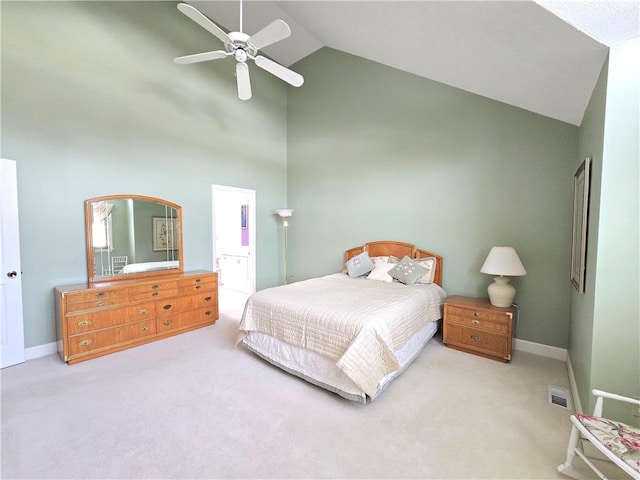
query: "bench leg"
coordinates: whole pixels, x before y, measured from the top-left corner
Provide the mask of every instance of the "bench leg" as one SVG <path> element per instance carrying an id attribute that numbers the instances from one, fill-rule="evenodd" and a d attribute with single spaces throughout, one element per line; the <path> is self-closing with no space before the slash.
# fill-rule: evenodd
<path id="1" fill-rule="evenodd" d="M 569 442 L 567 450 L 567 454 L 565 462 L 557 467 L 558 471 L 563 474 L 576 479 L 584 478 L 578 472 L 574 470 L 573 466 L 573 462 L 576 455 L 576 451 L 580 438 L 580 434 L 578 430 L 575 426 L 572 426 Z"/>

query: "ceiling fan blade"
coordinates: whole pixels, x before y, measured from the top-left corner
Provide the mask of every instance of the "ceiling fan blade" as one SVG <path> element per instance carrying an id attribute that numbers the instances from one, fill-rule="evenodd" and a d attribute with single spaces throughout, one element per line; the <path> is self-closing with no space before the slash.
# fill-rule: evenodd
<path id="1" fill-rule="evenodd" d="M 229 36 L 219 27 L 208 18 L 192 6 L 186 3 L 178 3 L 177 8 L 185 15 L 225 43 L 231 43 Z"/>
<path id="2" fill-rule="evenodd" d="M 174 58 L 174 63 L 179 64 L 187 64 L 201 62 L 223 58 L 227 57 L 230 54 L 225 51 L 217 50 L 219 51 L 214 51 L 195 54 L 178 57 Z"/>
<path id="3" fill-rule="evenodd" d="M 290 28 L 283 20 L 277 19 L 249 38 L 248 41 L 258 50 L 290 36 L 291 32 Z"/>
<path id="4" fill-rule="evenodd" d="M 249 100 L 252 96 L 249 73 L 248 64 L 239 61 L 236 65 L 236 73 L 237 81 L 238 95 L 241 100 Z"/>
<path id="5" fill-rule="evenodd" d="M 254 60 L 257 66 L 267 71 L 288 83 L 295 87 L 300 87 L 304 82 L 304 78 L 299 74 L 263 56 L 257 55 Z"/>

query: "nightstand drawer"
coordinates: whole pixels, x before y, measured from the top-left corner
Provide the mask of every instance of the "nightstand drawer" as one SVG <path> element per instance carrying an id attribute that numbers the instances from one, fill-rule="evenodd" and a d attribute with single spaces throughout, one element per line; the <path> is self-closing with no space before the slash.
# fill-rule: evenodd
<path id="1" fill-rule="evenodd" d="M 462 309 L 454 307 L 447 308 L 447 322 L 458 324 L 460 325 L 504 334 L 508 334 L 511 318 L 504 315 L 486 314 L 482 311 L 478 316 L 469 315 Z"/>
<path id="2" fill-rule="evenodd" d="M 445 335 L 445 343 L 459 346 L 492 356 L 500 357 L 506 359 L 510 359 L 510 345 L 511 339 L 509 336 L 499 335 L 483 331 L 452 324 L 447 324 Z"/>
<path id="3" fill-rule="evenodd" d="M 476 320 L 486 322 L 497 322 L 506 323 L 511 317 L 511 313 L 495 312 L 484 309 L 463 307 L 454 305 L 447 305 L 446 307 L 450 315 L 467 318 L 470 320 Z"/>

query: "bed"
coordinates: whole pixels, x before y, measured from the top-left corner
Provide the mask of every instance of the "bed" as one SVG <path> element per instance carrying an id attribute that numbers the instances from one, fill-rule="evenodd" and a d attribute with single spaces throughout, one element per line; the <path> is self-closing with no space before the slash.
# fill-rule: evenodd
<path id="1" fill-rule="evenodd" d="M 249 297 L 240 322 L 237 343 L 277 367 L 350 400 L 367 403 L 375 399 L 414 360 L 437 331 L 446 294 L 442 288 L 442 257 L 408 243 L 391 241 L 377 241 L 347 250 L 345 254 L 345 271 L 260 291 Z M 407 272 L 414 278 L 406 279 Z"/>
<path id="2" fill-rule="evenodd" d="M 175 269 L 179 268 L 179 261 L 175 260 L 176 261 L 166 261 L 144 262 L 128 264 L 123 267 L 119 272 L 119 274 L 127 274 L 161 270 Z"/>

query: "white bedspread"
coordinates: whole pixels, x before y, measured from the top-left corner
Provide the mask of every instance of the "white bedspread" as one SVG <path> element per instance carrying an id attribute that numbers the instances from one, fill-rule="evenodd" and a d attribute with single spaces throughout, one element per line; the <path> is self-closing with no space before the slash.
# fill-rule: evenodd
<path id="1" fill-rule="evenodd" d="M 135 263 L 129 264 L 124 266 L 120 272 L 120 274 L 126 274 L 135 273 L 158 270 L 171 269 L 175 269 L 179 268 L 179 261 L 167 261 L 147 262 Z"/>
<path id="2" fill-rule="evenodd" d="M 239 343 L 249 331 L 258 331 L 275 337 L 286 342 L 314 351 L 336 361 L 336 365 L 365 392 L 373 397 L 380 381 L 385 375 L 399 369 L 400 365 L 393 351 L 401 347 L 417 332 L 429 322 L 439 320 L 442 315 L 442 303 L 447 294 L 437 284 L 408 286 L 398 283 L 387 283 L 363 279 L 351 279 L 347 275 L 339 273 L 260 291 L 251 296 L 247 302 L 240 325 Z"/>

